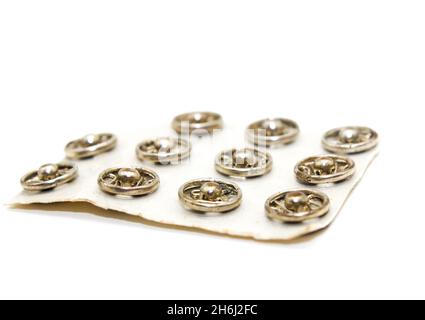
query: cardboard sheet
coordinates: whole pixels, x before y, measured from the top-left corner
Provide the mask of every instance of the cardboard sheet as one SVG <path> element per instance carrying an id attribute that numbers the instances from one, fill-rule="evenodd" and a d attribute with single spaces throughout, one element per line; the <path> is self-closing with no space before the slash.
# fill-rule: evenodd
<path id="1" fill-rule="evenodd" d="M 348 197 L 361 179 L 378 153 L 377 149 L 358 155 L 350 156 L 356 163 L 357 171 L 352 179 L 335 185 L 318 187 L 304 186 L 297 182 L 293 172 L 295 164 L 307 156 L 326 154 L 321 145 L 322 132 L 301 132 L 300 136 L 294 144 L 270 150 L 274 162 L 272 172 L 264 176 L 247 180 L 224 177 L 214 170 L 214 159 L 221 150 L 251 146 L 245 139 L 244 128 L 226 127 L 223 131 L 211 137 L 192 137 L 191 142 L 193 147 L 191 158 L 179 165 L 171 166 L 161 166 L 139 161 L 135 154 L 136 145 L 142 140 L 162 136 L 174 136 L 175 134 L 168 130 L 147 129 L 140 132 L 125 134 L 116 133 L 118 137 L 118 144 L 115 150 L 88 160 L 76 161 L 79 171 L 79 177 L 75 181 L 48 192 L 34 193 L 23 191 L 12 200 L 12 204 L 23 205 L 28 204 L 70 202 L 87 202 L 104 209 L 117 211 L 163 224 L 181 226 L 223 234 L 260 240 L 291 240 L 322 229 L 330 225 L 341 210 Z M 216 216 L 209 216 L 185 210 L 181 205 L 178 198 L 178 188 L 189 179 L 213 177 L 236 182 L 243 191 L 242 205 L 234 211 Z M 265 213 L 264 205 L 267 198 L 275 193 L 301 187 L 320 190 L 329 196 L 331 203 L 331 210 L 326 216 L 300 224 L 286 224 L 269 220 Z M 98 187 L 97 178 L 100 172 L 107 168 L 119 166 L 144 166 L 155 170 L 161 178 L 161 185 L 156 193 L 143 197 L 124 199 L 103 193 Z M 29 163 L 29 168 L 37 165 Z"/>

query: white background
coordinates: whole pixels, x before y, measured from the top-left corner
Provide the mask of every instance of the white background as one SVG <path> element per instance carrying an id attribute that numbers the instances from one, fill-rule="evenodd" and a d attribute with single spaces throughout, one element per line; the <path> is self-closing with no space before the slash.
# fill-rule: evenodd
<path id="1" fill-rule="evenodd" d="M 425 3 L 421 1 L 247 1 L 0 1 L 0 92 L 2 164 L 1 199 L 5 204 L 20 190 L 19 179 L 22 174 L 44 163 L 61 160 L 65 142 L 90 132 L 105 131 L 119 132 L 128 128 L 140 128 L 141 136 L 149 135 L 143 128 L 153 123 L 167 128 L 173 116 L 183 111 L 210 110 L 219 112 L 227 119 L 247 122 L 269 116 L 284 116 L 298 121 L 302 129 L 311 131 L 351 124 L 372 126 L 382 135 L 381 154 L 330 229 L 306 240 L 289 244 L 263 243 L 170 229 L 76 212 L 11 209 L 4 205 L 0 212 L 0 298 L 254 298 L 425 298 L 424 254 L 425 234 L 425 214 L 423 198 L 423 109 L 425 105 Z"/>

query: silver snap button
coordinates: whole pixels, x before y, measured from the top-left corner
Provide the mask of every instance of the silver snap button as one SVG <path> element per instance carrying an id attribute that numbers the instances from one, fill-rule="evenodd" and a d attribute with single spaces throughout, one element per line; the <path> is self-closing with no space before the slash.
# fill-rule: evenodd
<path id="1" fill-rule="evenodd" d="M 250 148 L 246 148 L 242 149 L 234 149 L 223 151 L 216 157 L 215 168 L 220 173 L 227 176 L 248 178 L 261 176 L 270 172 L 273 164 L 271 155 L 268 153 L 262 152 L 258 150 Z"/>
<path id="2" fill-rule="evenodd" d="M 138 158 L 143 161 L 148 161 L 153 163 L 166 165 L 169 164 L 177 164 L 186 159 L 190 156 L 191 148 L 190 143 L 186 140 L 168 137 L 163 137 L 165 138 L 160 138 L 149 140 L 144 141 L 139 144 L 136 149 L 136 153 Z"/>
<path id="3" fill-rule="evenodd" d="M 320 156 L 316 156 L 307 158 L 299 162 L 295 168 L 295 175 L 300 182 L 308 184 L 321 184 L 341 182 L 352 177 L 355 172 L 355 165 L 354 161 L 347 157 L 334 155 L 324 155 Z"/>
<path id="4" fill-rule="evenodd" d="M 140 196 L 149 194 L 155 192 L 158 188 L 160 184 L 160 180 L 157 174 L 150 170 L 143 168 L 110 168 L 101 173 L 98 178 L 98 184 L 101 190 L 109 194 L 127 196 Z"/>
<path id="5" fill-rule="evenodd" d="M 272 119 L 266 119 L 258 121 L 253 123 L 248 127 L 247 132 L 248 140 L 255 145 L 260 146 L 273 147 L 280 146 L 294 142 L 297 137 L 299 133 L 299 128 L 297 124 L 293 121 L 288 119 L 278 118 Z"/>
<path id="6" fill-rule="evenodd" d="M 75 160 L 89 158 L 103 153 L 114 149 L 117 143 L 117 139 L 115 135 L 108 133 L 104 133 L 100 134 L 89 134 L 82 138 L 72 141 L 67 144 L 65 148 L 66 156 L 71 159 Z"/>
<path id="7" fill-rule="evenodd" d="M 193 180 L 186 183 L 179 189 L 179 196 L 180 200 L 186 209 L 201 212 L 212 212 L 219 213 L 228 212 L 233 210 L 240 206 L 242 198 L 242 191 L 236 184 L 216 179 L 196 179 L 198 180 Z"/>
<path id="8" fill-rule="evenodd" d="M 179 134 L 189 134 L 194 133 L 198 135 L 202 135 L 211 134 L 214 130 L 218 130 L 223 128 L 223 121 L 221 115 L 211 112 L 192 112 L 188 113 L 182 114 L 174 118 L 172 125 L 173 129 Z"/>
<path id="9" fill-rule="evenodd" d="M 365 127 L 343 127 L 328 131 L 324 136 L 322 142 L 324 149 L 330 152 L 336 153 L 347 154 L 352 154 L 364 152 L 370 150 L 374 148 L 378 145 L 379 139 L 378 134 L 373 130 L 369 128 Z"/>
<path id="10" fill-rule="evenodd" d="M 40 191 L 52 189 L 70 182 L 76 178 L 78 174 L 78 170 L 75 165 L 69 164 L 60 163 L 58 164 L 47 164 L 42 166 L 37 170 L 32 171 L 28 173 L 21 178 L 21 184 L 24 189 L 28 191 Z"/>
<path id="11" fill-rule="evenodd" d="M 329 212 L 330 206 L 330 200 L 326 195 L 320 192 L 309 190 L 297 190 L 293 191 L 282 192 L 272 196 L 267 200 L 265 205 L 267 216 L 271 219 L 283 222 L 301 222 L 323 216 Z"/>

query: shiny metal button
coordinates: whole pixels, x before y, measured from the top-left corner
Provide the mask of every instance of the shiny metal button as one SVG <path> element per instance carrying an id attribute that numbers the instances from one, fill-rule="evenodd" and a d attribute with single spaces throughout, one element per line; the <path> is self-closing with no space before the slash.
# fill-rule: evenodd
<path id="1" fill-rule="evenodd" d="M 329 212 L 330 206 L 330 200 L 326 195 L 320 192 L 309 190 L 294 190 L 296 191 L 281 192 L 270 197 L 266 202 L 265 207 L 267 216 L 271 219 L 283 222 L 301 222 L 323 216 Z"/>
<path id="2" fill-rule="evenodd" d="M 136 151 L 137 156 L 140 160 L 152 162 L 158 164 L 177 164 L 190 156 L 191 146 L 189 142 L 183 139 L 167 137 L 149 140 L 143 141 L 137 146 Z"/>
<path id="3" fill-rule="evenodd" d="M 107 193 L 115 195 L 132 196 L 138 196 L 150 194 L 157 190 L 160 184 L 160 180 L 157 174 L 150 170 L 143 168 L 112 168 L 106 170 L 99 175 L 98 180 L 98 184 L 101 190 Z"/>
<path id="4" fill-rule="evenodd" d="M 274 147 L 292 143 L 297 137 L 299 133 L 299 128 L 297 124 L 293 121 L 288 119 L 278 118 L 272 119 L 266 119 L 258 121 L 253 123 L 248 127 L 247 132 L 248 140 L 255 145 L 259 146 Z"/>
<path id="5" fill-rule="evenodd" d="M 28 191 L 41 191 L 46 190 L 53 189 L 57 187 L 70 182 L 76 178 L 78 174 L 78 170 L 75 165 L 69 164 L 60 163 L 58 164 L 47 164 L 42 166 L 37 170 L 32 171 L 25 175 L 21 179 L 21 184 L 24 189 Z"/>
<path id="6" fill-rule="evenodd" d="M 379 139 L 378 134 L 373 130 L 369 128 L 365 127 L 343 127 L 328 131 L 324 136 L 322 142 L 324 149 L 330 152 L 336 153 L 347 154 L 352 154 L 364 152 L 372 149 L 378 145 Z"/>
<path id="7" fill-rule="evenodd" d="M 221 115 L 216 113 L 208 112 L 194 112 L 190 113 L 181 114 L 173 119 L 172 126 L 175 131 L 180 134 L 188 134 L 193 133 L 197 135 L 204 135 L 211 134 L 214 130 L 218 130 L 223 128 L 223 121 Z"/>
<path id="8" fill-rule="evenodd" d="M 201 212 L 209 212 L 218 213 L 227 212 L 235 209 L 240 206 L 242 198 L 242 191 L 236 184 L 216 179 L 196 179 L 198 180 L 193 180 L 186 183 L 179 189 L 179 196 L 180 200 L 186 209 Z"/>
<path id="9" fill-rule="evenodd" d="M 242 149 L 234 149 L 223 151 L 216 157 L 215 166 L 216 170 L 220 173 L 227 176 L 248 178 L 261 176 L 270 172 L 273 164 L 271 155 L 252 148 L 246 148 Z"/>
<path id="10" fill-rule="evenodd" d="M 295 175 L 300 182 L 308 184 L 320 184 L 341 182 L 352 177 L 355 172 L 355 165 L 354 161 L 347 157 L 334 155 L 323 155 L 306 158 L 298 163 L 295 168 Z"/>
<path id="11" fill-rule="evenodd" d="M 78 160 L 79 159 L 89 158 L 114 149 L 117 143 L 117 139 L 115 135 L 108 133 L 104 133 L 100 134 L 89 134 L 84 137 L 70 142 L 66 145 L 65 150 L 67 158 Z"/>

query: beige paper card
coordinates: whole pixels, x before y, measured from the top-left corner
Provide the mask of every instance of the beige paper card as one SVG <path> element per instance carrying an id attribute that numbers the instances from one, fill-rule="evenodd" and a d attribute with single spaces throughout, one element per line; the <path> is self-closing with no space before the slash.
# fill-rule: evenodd
<path id="1" fill-rule="evenodd" d="M 269 220 L 265 214 L 264 204 L 267 198 L 273 194 L 285 190 L 304 187 L 296 181 L 293 170 L 296 163 L 306 157 L 325 153 L 321 147 L 321 133 L 302 133 L 294 144 L 270 151 L 273 157 L 274 165 L 272 172 L 263 177 L 245 180 L 226 178 L 215 172 L 214 165 L 215 156 L 222 150 L 249 146 L 244 138 L 244 129 L 228 128 L 212 137 L 192 138 L 193 149 L 191 158 L 182 164 L 174 166 L 160 166 L 140 162 L 135 155 L 135 146 L 142 140 L 162 136 L 173 135 L 168 131 L 142 130 L 142 132 L 123 135 L 118 134 L 118 145 L 115 150 L 91 159 L 76 162 L 79 169 L 79 177 L 73 182 L 51 191 L 39 193 L 23 192 L 14 198 L 12 203 L 21 205 L 42 203 L 75 202 L 87 202 L 104 209 L 117 211 L 127 214 L 141 217 L 148 220 L 162 224 L 180 226 L 229 235 L 264 240 L 291 240 L 329 226 L 339 213 L 350 194 L 359 182 L 378 153 L 377 149 L 351 157 L 356 163 L 357 171 L 353 178 L 340 184 L 323 187 L 308 187 L 327 193 L 331 202 L 331 210 L 325 217 L 299 224 L 285 224 Z M 217 216 L 207 216 L 185 210 L 181 205 L 178 198 L 178 188 L 189 179 L 212 177 L 230 180 L 237 183 L 243 191 L 242 206 L 232 212 Z M 103 193 L 98 187 L 97 178 L 100 172 L 107 168 L 119 166 L 145 166 L 157 172 L 161 180 L 161 185 L 156 193 L 141 198 L 123 199 Z"/>

